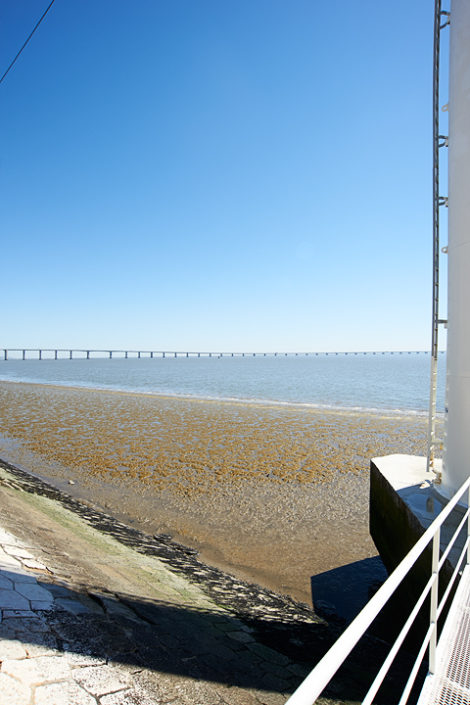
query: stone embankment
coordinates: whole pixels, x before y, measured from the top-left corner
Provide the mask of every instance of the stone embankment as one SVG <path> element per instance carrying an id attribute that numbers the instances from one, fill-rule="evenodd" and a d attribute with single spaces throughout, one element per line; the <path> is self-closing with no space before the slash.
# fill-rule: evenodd
<path id="1" fill-rule="evenodd" d="M 281 705 L 340 632 L 338 623 L 327 624 L 309 608 L 286 597 L 239 580 L 199 561 L 195 552 L 159 534 L 153 538 L 131 528 L 10 465 L 0 463 L 0 692 L 3 705 Z M 358 702 L 365 673 L 370 671 L 370 648 L 331 687 L 322 703 Z M 384 650 L 374 641 L 372 652 Z"/>

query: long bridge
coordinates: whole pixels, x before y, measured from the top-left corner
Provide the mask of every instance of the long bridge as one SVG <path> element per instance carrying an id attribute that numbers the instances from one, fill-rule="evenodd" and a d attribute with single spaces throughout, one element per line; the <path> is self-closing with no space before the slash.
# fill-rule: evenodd
<path id="1" fill-rule="evenodd" d="M 36 359 L 40 360 L 47 359 L 71 359 L 116 358 L 127 359 L 181 357 L 193 357 L 197 358 L 206 357 L 213 358 L 232 357 L 302 357 L 317 356 L 390 355 L 418 355 L 429 354 L 429 351 L 351 351 L 333 352 L 329 351 L 319 352 L 234 352 L 194 351 L 167 351 L 119 349 L 39 348 L 0 348 L 3 352 L 3 362 L 12 359 L 19 360 Z"/>

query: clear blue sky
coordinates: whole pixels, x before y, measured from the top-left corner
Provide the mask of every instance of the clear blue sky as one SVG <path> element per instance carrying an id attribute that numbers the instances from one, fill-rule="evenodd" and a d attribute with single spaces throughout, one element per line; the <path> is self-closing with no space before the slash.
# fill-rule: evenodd
<path id="1" fill-rule="evenodd" d="M 348 0 L 58 0 L 0 88 L 1 289 L 0 346 L 140 347 L 158 349 L 275 350 L 349 350 L 426 349 L 430 348 L 432 221 L 432 68 L 433 0 L 368 0 L 358 3 Z M 0 68 L 2 73 L 48 4 L 48 0 L 2 0 L 0 7 Z"/>

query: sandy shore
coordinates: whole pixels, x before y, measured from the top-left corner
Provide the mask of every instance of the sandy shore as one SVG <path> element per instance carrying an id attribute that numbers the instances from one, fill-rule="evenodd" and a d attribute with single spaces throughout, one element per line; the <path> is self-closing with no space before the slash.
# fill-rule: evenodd
<path id="1" fill-rule="evenodd" d="M 199 550 L 205 560 L 274 589 L 310 603 L 310 576 L 374 555 L 376 551 L 368 535 L 368 488 L 369 458 L 396 452 L 418 454 L 425 453 L 426 417 L 329 411 L 302 407 L 210 401 L 7 382 L 0 382 L 0 457 L 29 470 L 147 532 L 167 533 Z"/>

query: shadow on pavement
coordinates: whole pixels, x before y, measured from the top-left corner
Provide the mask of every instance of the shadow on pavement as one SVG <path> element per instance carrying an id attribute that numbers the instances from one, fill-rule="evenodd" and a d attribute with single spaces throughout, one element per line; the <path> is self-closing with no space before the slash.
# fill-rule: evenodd
<path id="1" fill-rule="evenodd" d="M 90 592 L 86 588 L 73 590 L 45 579 L 38 579 L 38 584 L 53 593 L 55 605 L 51 610 L 37 612 L 35 617 L 12 613 L 0 623 L 0 639 L 16 639 L 26 643 L 59 651 L 85 655 L 109 663 L 122 664 L 141 669 L 248 689 L 265 690 L 287 695 L 293 691 L 339 635 L 341 628 L 324 623 L 293 623 L 255 618 L 240 619 L 221 609 L 208 610 L 97 590 Z M 388 651 L 387 645 L 376 638 L 365 637 L 324 693 L 329 702 L 359 702 Z M 382 694 L 374 702 L 385 705 L 395 703 L 409 662 L 402 659 L 393 671 Z M 15 571 L 1 571 L 4 576 L 15 582 Z"/>

